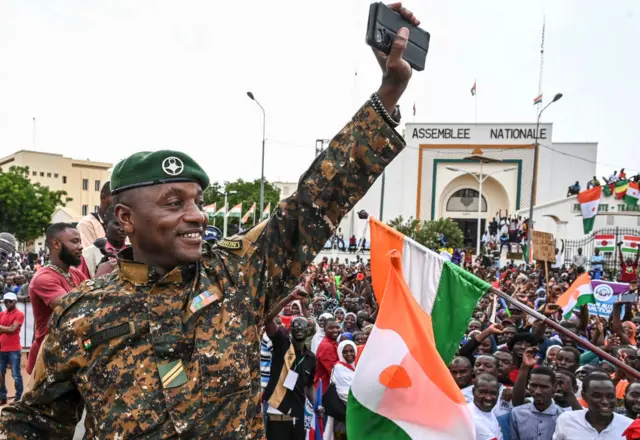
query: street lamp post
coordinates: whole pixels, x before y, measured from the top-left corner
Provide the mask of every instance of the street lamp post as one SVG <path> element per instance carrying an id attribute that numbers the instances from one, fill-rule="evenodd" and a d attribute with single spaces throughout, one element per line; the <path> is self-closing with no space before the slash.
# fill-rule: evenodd
<path id="1" fill-rule="evenodd" d="M 493 172 L 485 175 L 483 173 L 483 166 L 484 160 L 480 159 L 480 172 L 478 176 L 471 172 L 463 169 L 452 167 L 446 167 L 449 171 L 460 172 L 466 174 L 468 174 L 477 180 L 479 185 L 478 205 L 477 242 L 477 247 L 476 251 L 479 256 L 480 253 L 481 222 L 482 208 L 482 199 L 483 183 L 490 177 L 501 172 L 507 172 L 512 171 L 517 169 L 517 167 L 511 167 Z"/>
<path id="2" fill-rule="evenodd" d="M 261 172 L 260 195 L 260 214 L 261 216 L 264 208 L 264 172 L 265 150 L 265 141 L 266 137 L 265 133 L 266 125 L 266 115 L 265 111 L 263 107 L 255 98 L 252 92 L 248 91 L 247 96 L 255 102 L 261 108 L 263 115 L 263 122 L 262 151 Z"/>
<path id="3" fill-rule="evenodd" d="M 227 233 L 228 213 L 228 194 L 232 194 L 232 195 L 237 193 L 237 191 L 228 191 L 230 192 L 225 191 L 224 205 L 225 213 L 224 211 L 223 232 L 223 237 L 227 237 Z"/>
<path id="4" fill-rule="evenodd" d="M 552 101 L 547 104 L 538 114 L 535 134 L 534 157 L 533 174 L 530 198 L 530 204 L 528 225 L 527 232 L 527 246 L 529 257 L 527 263 L 532 260 L 532 248 L 533 216 L 536 186 L 537 182 L 537 173 L 539 149 L 539 130 L 541 115 L 550 105 L 562 98 L 562 93 L 557 93 L 554 97 Z"/>

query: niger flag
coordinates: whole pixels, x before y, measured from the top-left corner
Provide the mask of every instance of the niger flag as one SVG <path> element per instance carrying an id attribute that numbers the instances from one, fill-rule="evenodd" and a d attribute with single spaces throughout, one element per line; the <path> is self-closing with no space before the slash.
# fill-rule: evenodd
<path id="1" fill-rule="evenodd" d="M 437 350 L 445 363 L 449 363 L 455 355 L 470 318 L 480 297 L 490 288 L 489 284 L 385 224 L 370 216 L 371 256 L 371 267 L 373 287 L 377 301 L 380 305 L 386 292 L 391 263 L 389 257 L 389 252 L 395 250 L 401 258 L 403 271 L 402 275 L 407 284 L 412 295 L 423 310 L 431 317 Z"/>
<path id="2" fill-rule="evenodd" d="M 404 255 L 394 249 L 387 257 L 390 263 L 388 267 L 386 287 L 376 322 L 357 366 L 349 394 L 346 417 L 348 438 L 397 440 L 422 439 L 447 440 L 473 440 L 475 436 L 475 427 L 464 398 L 437 349 L 432 318 L 416 300 L 405 280 L 403 265 Z M 410 262 L 409 267 L 416 271 L 415 266 Z M 436 299 L 434 290 L 432 300 Z"/>

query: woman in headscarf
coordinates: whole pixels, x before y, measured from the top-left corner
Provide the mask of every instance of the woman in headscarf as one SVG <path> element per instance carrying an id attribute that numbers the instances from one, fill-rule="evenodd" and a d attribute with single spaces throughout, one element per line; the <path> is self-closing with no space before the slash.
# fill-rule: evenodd
<path id="1" fill-rule="evenodd" d="M 546 351 L 545 359 L 542 364 L 551 368 L 555 368 L 555 365 L 556 357 L 558 353 L 563 347 L 560 345 L 552 345 L 548 347 Z"/>
<path id="2" fill-rule="evenodd" d="M 355 371 L 355 367 L 356 347 L 355 343 L 349 340 L 345 340 L 340 343 L 337 349 L 339 360 L 334 367 L 331 376 L 331 383 L 335 384 L 336 390 L 339 398 L 346 404 L 349 392 Z M 337 440 L 346 439 L 346 423 L 335 420 L 330 416 L 328 417 L 323 440 Z"/>
<path id="3" fill-rule="evenodd" d="M 352 333 L 358 330 L 357 323 L 357 315 L 352 312 L 348 312 L 350 313 L 346 313 L 342 327 L 343 331 L 346 332 Z"/>
<path id="4" fill-rule="evenodd" d="M 333 317 L 333 315 L 329 313 L 323 313 L 318 319 L 316 325 L 316 332 L 311 342 L 311 350 L 313 353 L 315 355 L 320 344 L 325 336 L 325 332 L 324 328 L 328 319 Z"/>
<path id="5" fill-rule="evenodd" d="M 346 310 L 342 307 L 337 307 L 333 313 L 334 316 L 341 328 L 343 327 Z"/>
<path id="6" fill-rule="evenodd" d="M 353 341 L 353 334 L 349 332 L 343 332 L 338 338 L 337 342 L 339 343 L 344 341 L 346 340 Z"/>

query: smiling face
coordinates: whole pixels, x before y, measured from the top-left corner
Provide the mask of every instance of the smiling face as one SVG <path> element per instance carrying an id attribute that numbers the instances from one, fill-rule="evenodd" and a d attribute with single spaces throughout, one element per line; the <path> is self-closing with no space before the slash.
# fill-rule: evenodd
<path id="1" fill-rule="evenodd" d="M 624 397 L 624 405 L 628 413 L 632 414 L 633 418 L 637 418 L 638 415 L 640 415 L 640 383 L 636 382 L 631 382 L 633 383 L 629 384 Z"/>
<path id="2" fill-rule="evenodd" d="M 345 312 L 341 310 L 336 310 L 334 314 L 334 315 L 336 319 L 339 323 L 343 321 L 345 316 Z"/>
<path id="3" fill-rule="evenodd" d="M 347 331 L 351 331 L 355 329 L 356 329 L 356 318 L 351 314 L 349 314 L 345 316 L 344 323 L 344 329 Z"/>
<path id="4" fill-rule="evenodd" d="M 486 374 L 476 381 L 473 390 L 474 403 L 482 412 L 491 412 L 497 402 L 499 394 L 499 385 L 496 378 L 489 378 Z"/>
<path id="5" fill-rule="evenodd" d="M 583 389 L 582 396 L 588 405 L 589 411 L 593 411 L 598 416 L 602 418 L 609 417 L 611 416 L 616 405 L 616 396 L 614 384 L 611 380 L 593 380 L 589 385 L 588 390 Z"/>
<path id="6" fill-rule="evenodd" d="M 169 270 L 178 265 L 196 263 L 201 257 L 201 246 L 207 219 L 203 208 L 204 202 L 202 189 L 198 183 L 190 182 L 169 183 L 132 189 L 116 196 L 115 212 L 120 224 L 130 239 L 135 259 L 154 267 L 158 267 Z"/>
<path id="7" fill-rule="evenodd" d="M 343 349 L 342 354 L 346 362 L 350 364 L 354 362 L 355 361 L 356 353 L 353 347 L 349 344 L 350 345 L 345 345 Z"/>
<path id="8" fill-rule="evenodd" d="M 340 334 L 341 330 L 339 324 L 334 320 L 330 320 L 332 321 L 327 321 L 325 328 L 325 333 L 328 338 L 335 341 L 338 337 Z"/>

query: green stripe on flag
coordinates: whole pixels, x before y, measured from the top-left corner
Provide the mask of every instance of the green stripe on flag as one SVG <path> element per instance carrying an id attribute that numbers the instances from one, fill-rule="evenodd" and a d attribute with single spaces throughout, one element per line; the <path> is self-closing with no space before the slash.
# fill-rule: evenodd
<path id="1" fill-rule="evenodd" d="M 583 228 L 584 234 L 586 234 L 590 233 L 593 229 L 595 221 L 596 216 L 589 218 L 584 218 L 583 216 Z"/>
<path id="2" fill-rule="evenodd" d="M 579 295 L 576 302 L 575 306 L 564 315 L 564 318 L 567 319 L 571 318 L 573 311 L 574 310 L 581 307 L 582 305 L 589 304 L 596 304 L 596 300 L 594 295 L 592 292 L 591 294 L 587 294 Z"/>
<path id="3" fill-rule="evenodd" d="M 448 261 L 444 263 L 437 294 L 431 315 L 437 349 L 445 364 L 449 364 L 459 347 L 460 342 L 477 303 L 483 294 L 490 288 L 490 284 L 452 263 Z"/>
<path id="4" fill-rule="evenodd" d="M 371 411 L 360 403 L 349 390 L 346 419 L 350 421 L 347 425 L 348 430 L 347 435 L 349 439 L 365 439 L 388 440 L 411 440 L 408 434 L 395 423 L 387 418 Z"/>
<path id="5" fill-rule="evenodd" d="M 638 199 L 634 197 L 629 195 L 628 192 L 627 192 L 624 198 L 624 202 L 628 205 L 637 205 L 638 201 Z"/>
<path id="6" fill-rule="evenodd" d="M 605 196 L 611 196 L 612 192 L 612 188 L 611 190 L 612 184 L 608 184 L 603 186 L 603 192 Z"/>

